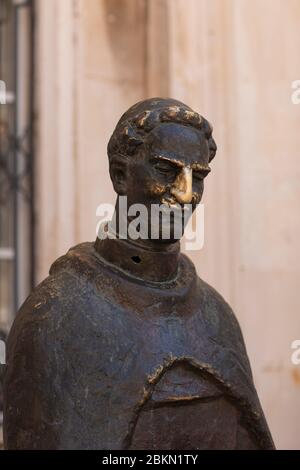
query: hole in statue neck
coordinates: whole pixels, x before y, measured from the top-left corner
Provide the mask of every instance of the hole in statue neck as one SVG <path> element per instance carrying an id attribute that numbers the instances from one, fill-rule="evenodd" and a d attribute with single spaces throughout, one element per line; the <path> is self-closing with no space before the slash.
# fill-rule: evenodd
<path id="1" fill-rule="evenodd" d="M 132 256 L 131 259 L 132 259 L 134 263 L 140 263 L 142 261 L 140 257 L 136 255 L 137 256 Z"/>

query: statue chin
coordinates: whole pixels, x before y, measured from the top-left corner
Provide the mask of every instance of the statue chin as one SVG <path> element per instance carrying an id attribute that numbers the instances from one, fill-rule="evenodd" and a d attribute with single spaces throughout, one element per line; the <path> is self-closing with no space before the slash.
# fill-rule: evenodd
<path id="1" fill-rule="evenodd" d="M 173 237 L 163 238 L 162 237 L 156 240 L 151 240 L 149 241 L 155 244 L 156 243 L 160 245 L 164 245 L 177 244 L 175 243 L 180 242 L 181 239 L 175 238 Z"/>

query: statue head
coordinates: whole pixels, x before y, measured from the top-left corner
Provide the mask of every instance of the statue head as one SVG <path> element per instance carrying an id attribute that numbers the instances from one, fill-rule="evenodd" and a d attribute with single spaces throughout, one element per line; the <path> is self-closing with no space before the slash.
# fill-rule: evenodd
<path id="1" fill-rule="evenodd" d="M 210 171 L 209 163 L 214 158 L 217 148 L 212 135 L 212 127 L 208 121 L 183 103 L 174 99 L 152 98 L 137 103 L 122 115 L 108 143 L 108 151 L 110 174 L 113 185 L 118 196 L 127 196 L 128 207 L 138 203 L 146 206 L 150 215 L 151 204 L 163 204 L 175 211 L 184 213 L 185 205 L 189 205 L 191 215 L 201 200 L 204 187 L 204 179 Z"/>

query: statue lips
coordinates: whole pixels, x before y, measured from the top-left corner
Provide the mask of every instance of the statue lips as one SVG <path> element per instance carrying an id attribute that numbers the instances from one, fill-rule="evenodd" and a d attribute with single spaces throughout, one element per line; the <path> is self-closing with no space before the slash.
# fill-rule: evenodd
<path id="1" fill-rule="evenodd" d="M 160 207 L 161 213 L 162 213 L 164 217 L 162 221 L 164 227 L 168 225 L 169 223 L 172 228 L 175 224 L 179 224 L 181 225 L 180 230 L 181 228 L 183 232 L 184 226 L 184 220 L 186 216 L 184 215 L 188 212 L 188 207 L 184 206 L 180 206 L 179 204 L 167 204 L 163 203 Z"/>
<path id="2" fill-rule="evenodd" d="M 189 205 L 185 204 L 183 205 L 176 202 L 172 200 L 170 200 L 166 198 L 162 198 L 160 207 L 161 211 L 162 212 L 166 214 L 173 213 L 176 215 L 183 215 L 183 214 L 188 212 L 190 209 Z"/>
<path id="3" fill-rule="evenodd" d="M 175 218 L 181 216 L 187 220 L 188 220 L 191 215 L 192 215 L 193 209 L 192 204 L 184 204 L 184 205 L 177 203 L 169 203 L 168 201 L 164 200 L 161 211 L 165 214 L 171 214 L 173 220 L 173 214 Z"/>
<path id="4" fill-rule="evenodd" d="M 163 216 L 162 219 L 162 228 L 168 232 L 168 228 L 174 230 L 174 233 L 179 234 L 175 238 L 181 239 L 186 223 L 191 215 L 188 215 L 189 211 L 189 207 L 186 205 L 181 205 L 177 203 L 170 202 L 164 198 L 160 206 L 160 210 Z"/>

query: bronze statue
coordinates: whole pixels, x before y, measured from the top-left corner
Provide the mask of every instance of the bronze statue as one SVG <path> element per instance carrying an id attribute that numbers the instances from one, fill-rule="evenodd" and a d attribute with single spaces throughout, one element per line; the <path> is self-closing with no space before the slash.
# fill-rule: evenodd
<path id="1" fill-rule="evenodd" d="M 36 288 L 21 307 L 10 333 L 7 346 L 7 367 L 4 383 L 4 440 L 7 449 L 271 449 L 274 445 L 253 383 L 250 366 L 239 325 L 230 307 L 216 291 L 197 276 L 192 262 L 180 252 L 180 242 L 174 235 L 174 219 L 170 219 L 171 228 L 168 240 L 163 238 L 160 224 L 158 238 L 131 239 L 120 236 L 120 216 L 116 215 L 116 237 L 97 238 L 96 243 L 83 243 L 72 248 L 52 265 L 49 276 Z M 129 206 L 140 202 L 149 210 L 154 203 L 169 206 L 182 216 L 185 203 L 194 211 L 202 198 L 204 179 L 210 170 L 209 164 L 217 152 L 209 122 L 180 101 L 170 99 L 154 98 L 134 104 L 121 118 L 108 144 L 110 175 L 117 195 L 116 214 L 121 196 L 127 196 Z M 146 222 L 151 230 L 151 217 Z M 132 219 L 128 215 L 127 227 Z"/>

